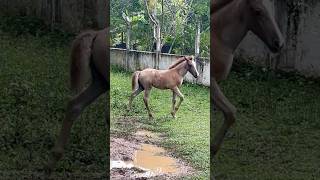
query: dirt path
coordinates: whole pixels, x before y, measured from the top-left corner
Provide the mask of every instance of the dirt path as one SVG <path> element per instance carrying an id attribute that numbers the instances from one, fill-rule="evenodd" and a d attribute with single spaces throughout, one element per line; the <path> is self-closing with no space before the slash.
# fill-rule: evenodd
<path id="1" fill-rule="evenodd" d="M 159 145 L 164 138 L 163 134 L 157 133 L 140 128 L 142 126 L 134 120 L 130 120 L 130 124 L 130 125 L 134 124 L 136 128 L 131 132 L 123 136 L 112 134 L 110 140 L 110 169 L 111 179 L 117 180 L 120 179 L 174 179 L 185 176 L 191 175 L 194 171 L 193 169 L 180 159 L 173 157 L 172 153 L 159 146 Z M 118 125 L 123 126 L 122 121 L 117 121 Z M 123 121 L 123 123 L 129 123 L 128 121 Z"/>

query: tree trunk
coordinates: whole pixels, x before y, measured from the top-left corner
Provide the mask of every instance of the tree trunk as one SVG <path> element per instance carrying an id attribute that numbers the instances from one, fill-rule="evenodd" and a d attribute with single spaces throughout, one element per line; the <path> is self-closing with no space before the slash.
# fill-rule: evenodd
<path id="1" fill-rule="evenodd" d="M 197 24 L 196 34 L 195 39 L 195 58 L 198 58 L 200 55 L 200 38 L 201 32 L 199 31 L 201 31 L 200 27 L 201 29 L 200 19 Z"/>
<path id="2" fill-rule="evenodd" d="M 160 56 L 161 50 L 161 32 L 160 25 L 159 23 L 156 27 L 156 67 L 154 68 L 159 69 Z"/>
<path id="3" fill-rule="evenodd" d="M 131 47 L 131 43 L 130 39 L 131 35 L 131 22 L 132 22 L 130 18 L 124 13 L 123 12 L 122 16 L 125 21 L 127 26 L 126 41 L 126 67 L 128 71 L 129 69 L 129 55 Z"/>
<path id="4" fill-rule="evenodd" d="M 156 17 L 156 11 L 155 6 L 150 12 L 147 0 L 145 0 L 145 3 L 149 17 L 152 22 L 154 26 L 154 36 L 156 43 L 156 56 L 154 69 L 159 69 L 160 56 L 161 50 L 161 27 L 159 21 Z"/>

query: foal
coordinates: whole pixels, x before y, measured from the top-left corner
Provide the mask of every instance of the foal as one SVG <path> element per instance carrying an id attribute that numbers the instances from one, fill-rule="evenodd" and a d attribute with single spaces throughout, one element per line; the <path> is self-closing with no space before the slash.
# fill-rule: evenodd
<path id="1" fill-rule="evenodd" d="M 132 92 L 129 101 L 128 110 L 131 110 L 132 101 L 138 94 L 144 90 L 144 102 L 149 115 L 149 119 L 153 119 L 153 116 L 150 110 L 148 103 L 149 95 L 152 88 L 153 87 L 160 89 L 169 89 L 173 92 L 172 101 L 172 109 L 171 114 L 175 119 L 175 115 L 184 99 L 183 95 L 178 88 L 182 85 L 183 79 L 187 72 L 190 72 L 196 79 L 199 75 L 199 74 L 196 68 L 196 64 L 193 57 L 191 56 L 189 57 L 181 57 L 166 70 L 146 69 L 142 71 L 137 71 L 133 73 L 132 80 Z M 180 100 L 176 107 L 176 96 L 179 96 Z"/>
<path id="2" fill-rule="evenodd" d="M 46 166 L 46 170 L 49 175 L 56 165 L 56 164 L 62 157 L 64 153 L 64 150 L 70 136 L 71 129 L 75 120 L 77 119 L 85 108 L 92 103 L 100 96 L 105 93 L 110 89 L 109 82 L 109 75 L 106 73 L 109 66 L 107 50 L 108 45 L 107 38 L 107 28 L 99 31 L 89 31 L 79 34 L 73 42 L 71 53 L 70 78 L 71 88 L 77 95 L 70 100 L 68 104 L 64 120 L 63 119 L 61 130 L 56 143 L 52 151 L 51 158 Z"/>
<path id="3" fill-rule="evenodd" d="M 211 83 L 212 90 L 211 101 L 217 108 L 223 112 L 224 118 L 224 122 L 221 128 L 217 132 L 211 144 L 211 148 L 213 156 L 217 153 L 228 130 L 235 121 L 236 108 L 229 101 L 224 95 L 217 82 L 226 79 L 232 66 L 234 51 L 248 32 L 251 31 L 259 37 L 269 48 L 274 53 L 279 52 L 284 45 L 284 40 L 274 19 L 268 11 L 262 0 L 211 0 L 211 46 L 212 51 L 211 56 L 212 61 L 211 66 Z M 211 124 L 213 121 L 211 118 Z"/>

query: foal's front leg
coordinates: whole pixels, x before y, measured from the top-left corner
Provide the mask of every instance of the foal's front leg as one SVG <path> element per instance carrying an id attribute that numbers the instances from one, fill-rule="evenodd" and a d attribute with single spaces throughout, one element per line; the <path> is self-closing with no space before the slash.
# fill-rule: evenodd
<path id="1" fill-rule="evenodd" d="M 229 101 L 224 95 L 221 90 L 215 79 L 216 78 L 211 78 L 211 86 L 213 89 L 213 101 L 215 106 L 223 112 L 224 116 L 224 121 L 221 128 L 217 131 L 215 136 L 211 144 L 211 151 L 213 156 L 215 156 L 215 155 L 221 146 L 221 145 L 226 134 L 229 129 L 235 121 L 235 117 L 236 109 Z"/>
<path id="2" fill-rule="evenodd" d="M 174 93 L 179 96 L 180 100 L 178 104 L 177 105 L 174 110 L 174 114 L 177 112 L 181 104 L 184 99 L 184 96 L 180 91 L 178 87 L 177 87 L 173 89 Z"/>
<path id="3" fill-rule="evenodd" d="M 46 170 L 49 175 L 54 168 L 56 164 L 62 157 L 63 156 L 65 147 L 69 138 L 74 121 L 75 121 L 84 109 L 86 107 L 98 98 L 101 94 L 105 93 L 107 89 L 105 86 L 104 82 L 98 80 L 94 80 L 88 88 L 76 97 L 71 100 L 68 104 L 66 115 L 64 120 L 63 121 L 59 137 L 58 138 L 54 148 L 53 147 L 51 158 L 46 166 Z"/>
<path id="4" fill-rule="evenodd" d="M 173 91 L 172 102 L 172 107 L 171 116 L 172 114 L 173 118 L 176 118 L 175 113 L 175 109 L 176 99 L 176 95 L 177 95 L 173 90 L 172 93 Z"/>

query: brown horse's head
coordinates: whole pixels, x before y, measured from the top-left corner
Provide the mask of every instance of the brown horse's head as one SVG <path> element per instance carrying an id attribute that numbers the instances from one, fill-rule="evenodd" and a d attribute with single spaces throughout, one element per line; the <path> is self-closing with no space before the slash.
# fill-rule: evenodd
<path id="1" fill-rule="evenodd" d="M 187 70 L 188 68 L 188 72 L 189 72 L 195 77 L 193 78 L 198 78 L 199 74 L 196 67 L 196 63 L 193 56 L 188 56 L 190 57 L 185 57 L 188 67 Z"/>
<path id="2" fill-rule="evenodd" d="M 275 53 L 281 50 L 281 49 L 284 45 L 284 41 L 277 24 L 276 24 L 275 20 L 270 14 L 262 0 L 245 0 L 248 6 L 246 10 L 246 17 L 249 21 L 248 26 L 249 30 L 250 30 L 260 38 L 269 48 L 273 53 Z"/>

